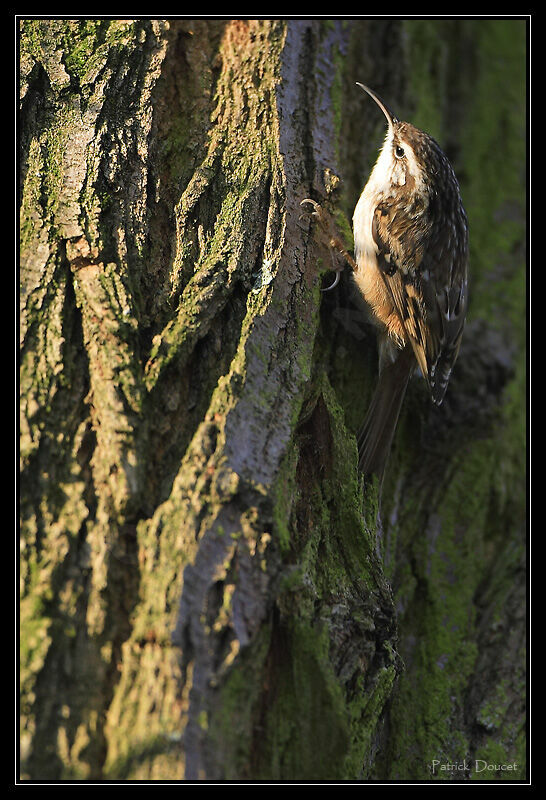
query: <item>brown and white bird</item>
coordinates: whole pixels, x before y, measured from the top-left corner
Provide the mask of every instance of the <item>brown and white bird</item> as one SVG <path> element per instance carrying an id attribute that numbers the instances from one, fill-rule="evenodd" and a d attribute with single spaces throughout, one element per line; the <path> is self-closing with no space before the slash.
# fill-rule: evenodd
<path id="1" fill-rule="evenodd" d="M 363 472 L 383 473 L 409 379 L 417 367 L 427 383 L 432 401 L 441 405 L 459 349 L 467 310 L 468 228 L 457 179 L 447 158 L 433 138 L 409 123 L 398 120 L 377 94 L 362 84 L 358 84 L 379 106 L 387 119 L 388 127 L 383 147 L 354 211 L 353 222 L 355 256 L 354 279 L 378 329 L 379 369 L 378 383 L 359 438 L 360 466 Z"/>

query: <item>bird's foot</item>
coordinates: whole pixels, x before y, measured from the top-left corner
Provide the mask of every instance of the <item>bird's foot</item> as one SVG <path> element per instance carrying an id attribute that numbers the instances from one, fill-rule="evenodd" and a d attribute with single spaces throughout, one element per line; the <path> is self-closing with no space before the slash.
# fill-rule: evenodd
<path id="1" fill-rule="evenodd" d="M 325 244 L 329 249 L 332 262 L 332 271 L 337 274 L 332 284 L 321 291 L 329 291 L 333 289 L 338 285 L 341 273 L 345 267 L 345 263 L 349 263 L 354 271 L 356 268 L 356 263 L 344 246 L 337 231 L 332 217 L 321 205 L 311 198 L 305 198 L 299 205 L 303 207 L 308 203 L 312 210 L 305 209 L 300 218 L 307 216 L 318 222 L 321 233 Z M 340 263 L 338 256 L 342 256 L 343 261 Z"/>

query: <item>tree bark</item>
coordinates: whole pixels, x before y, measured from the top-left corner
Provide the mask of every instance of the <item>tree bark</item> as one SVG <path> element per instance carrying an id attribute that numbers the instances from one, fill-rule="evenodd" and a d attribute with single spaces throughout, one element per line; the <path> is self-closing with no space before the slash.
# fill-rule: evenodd
<path id="1" fill-rule="evenodd" d="M 525 780 L 525 67 L 526 28 L 524 20 L 224 20 L 27 20 L 20 20 L 21 388 L 21 775 L 23 780 Z M 399 113 L 439 139 L 459 175 L 471 231 L 471 306 L 463 345 L 444 406 L 431 409 L 420 381 L 411 383 L 382 489 L 358 475 L 355 436 L 375 384 L 376 343 L 345 275 L 334 293 L 319 291 L 332 256 L 299 204 L 310 196 L 330 210 L 348 243 L 351 213 L 383 135 L 378 111 L 355 86 L 356 79 L 370 83 Z M 510 770 L 477 769 L 475 761 L 518 765 Z"/>

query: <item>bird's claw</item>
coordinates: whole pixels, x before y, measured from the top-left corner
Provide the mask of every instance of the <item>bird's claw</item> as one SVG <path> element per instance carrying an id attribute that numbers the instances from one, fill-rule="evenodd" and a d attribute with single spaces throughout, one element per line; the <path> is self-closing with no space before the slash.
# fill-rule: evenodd
<path id="1" fill-rule="evenodd" d="M 314 200 L 310 198 L 304 198 L 300 203 L 300 207 L 302 207 L 307 203 L 311 204 L 314 210 L 312 211 L 306 211 L 300 215 L 299 219 L 302 219 L 306 216 L 310 216 L 322 220 L 324 216 L 324 213 L 319 203 Z"/>
<path id="2" fill-rule="evenodd" d="M 323 292 L 327 292 L 332 290 L 338 285 L 340 278 L 341 270 L 335 270 L 336 274 L 334 281 L 329 287 L 323 288 L 320 290 Z"/>
<path id="3" fill-rule="evenodd" d="M 333 248 L 333 242 L 330 217 L 324 212 L 321 205 L 311 198 L 305 198 L 300 203 L 300 207 L 308 203 L 312 206 L 313 210 L 304 212 L 299 219 L 303 219 L 306 215 L 315 218 L 319 223 L 322 229 L 326 234 L 328 238 L 328 244 L 332 261 L 332 269 L 336 274 L 334 281 L 331 285 L 320 290 L 323 292 L 331 291 L 338 285 L 340 278 L 340 274 L 344 267 L 338 268 L 335 263 Z"/>

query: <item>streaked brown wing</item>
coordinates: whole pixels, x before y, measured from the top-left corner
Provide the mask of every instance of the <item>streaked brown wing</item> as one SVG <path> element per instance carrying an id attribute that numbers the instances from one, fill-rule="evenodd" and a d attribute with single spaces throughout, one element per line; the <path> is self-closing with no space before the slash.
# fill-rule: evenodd
<path id="1" fill-rule="evenodd" d="M 452 367 L 459 349 L 466 308 L 466 261 L 467 257 L 466 226 L 457 243 L 450 239 L 451 232 L 440 229 L 436 226 L 426 227 L 422 218 L 417 226 L 411 216 L 400 214 L 394 206 L 379 205 L 375 212 L 372 225 L 372 234 L 378 250 L 378 261 L 382 277 L 431 393 L 433 400 L 438 403 L 442 401 Z"/>

